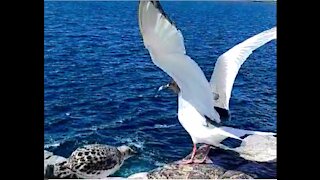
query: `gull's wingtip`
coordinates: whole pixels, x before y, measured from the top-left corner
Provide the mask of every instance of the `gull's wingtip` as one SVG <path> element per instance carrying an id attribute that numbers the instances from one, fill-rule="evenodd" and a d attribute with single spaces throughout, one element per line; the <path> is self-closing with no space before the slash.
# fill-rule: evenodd
<path id="1" fill-rule="evenodd" d="M 175 26 L 174 22 L 170 19 L 164 11 L 159 1 L 145 0 L 140 0 L 139 3 L 138 13 L 139 23 L 140 29 L 142 26 L 142 18 L 141 18 L 144 14 L 143 15 L 143 11 L 142 9 L 146 8 L 146 10 L 148 10 L 150 5 L 152 4 L 154 7 L 155 8 L 159 11 L 160 14 L 168 20 L 171 25 Z"/>
<path id="2" fill-rule="evenodd" d="M 263 32 L 261 33 L 272 34 L 274 40 L 275 39 L 277 38 L 277 26 L 275 26 L 271 28 L 267 30 L 266 30 Z"/>
<path id="3" fill-rule="evenodd" d="M 277 26 L 276 26 L 272 28 L 274 30 L 274 34 L 276 40 L 277 38 Z"/>

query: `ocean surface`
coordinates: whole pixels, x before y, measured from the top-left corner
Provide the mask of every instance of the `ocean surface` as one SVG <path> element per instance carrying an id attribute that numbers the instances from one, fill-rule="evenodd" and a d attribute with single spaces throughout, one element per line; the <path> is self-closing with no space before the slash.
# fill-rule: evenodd
<path id="1" fill-rule="evenodd" d="M 45 137 L 44 148 L 58 155 L 67 157 L 78 147 L 85 144 L 98 143 L 107 144 L 116 146 L 126 144 L 135 146 L 140 155 L 128 159 L 115 176 L 127 176 L 133 173 L 150 170 L 161 165 L 183 158 L 192 151 L 192 142 L 187 133 L 178 122 L 177 115 L 177 97 L 169 91 L 163 91 L 157 98 L 155 95 L 159 86 L 167 83 L 171 80 L 169 76 L 154 65 L 151 60 L 148 52 L 144 47 L 138 25 L 138 2 L 51 2 L 45 1 L 44 6 L 44 91 Z M 228 2 L 173 2 L 163 1 L 161 3 L 165 12 L 181 31 L 184 36 L 187 54 L 196 61 L 209 80 L 217 58 L 226 51 L 235 45 L 258 33 L 268 29 L 276 25 L 276 3 Z M 222 124 L 245 129 L 276 132 L 276 108 L 277 104 L 276 97 L 276 41 L 272 41 L 258 49 L 248 58 L 241 68 L 235 82 L 230 103 L 232 119 Z"/>

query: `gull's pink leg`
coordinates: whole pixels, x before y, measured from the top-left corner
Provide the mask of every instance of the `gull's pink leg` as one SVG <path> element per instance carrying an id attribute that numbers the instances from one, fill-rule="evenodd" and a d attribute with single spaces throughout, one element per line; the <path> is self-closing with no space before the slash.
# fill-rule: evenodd
<path id="1" fill-rule="evenodd" d="M 196 153 L 196 148 L 197 150 L 196 145 L 197 144 L 193 144 L 193 150 L 191 156 L 192 157 L 188 160 L 181 160 L 183 161 L 179 164 L 188 164 L 192 163 Z"/>
<path id="2" fill-rule="evenodd" d="M 207 145 L 206 143 L 206 148 L 205 146 L 206 150 L 204 156 L 205 157 L 201 160 L 196 160 L 193 162 L 198 164 L 199 163 L 200 164 L 204 162 L 205 162 L 205 161 L 207 158 L 207 156 L 210 150 L 210 145 Z"/>

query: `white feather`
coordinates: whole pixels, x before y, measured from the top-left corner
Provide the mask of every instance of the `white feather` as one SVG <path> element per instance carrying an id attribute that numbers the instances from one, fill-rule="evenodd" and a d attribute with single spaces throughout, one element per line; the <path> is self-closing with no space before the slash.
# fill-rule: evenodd
<path id="1" fill-rule="evenodd" d="M 220 122 L 219 114 L 214 110 L 213 97 L 210 85 L 203 72 L 194 60 L 192 60 L 186 53 L 182 34 L 165 16 L 161 11 L 160 6 L 156 7 L 156 5 L 149 1 L 140 1 L 139 8 L 139 24 L 145 47 L 148 49 L 153 63 L 159 67 L 176 81 L 181 90 L 181 94 L 182 98 L 194 106 L 201 115 L 206 116 L 215 121 Z"/>
<path id="2" fill-rule="evenodd" d="M 235 46 L 220 56 L 217 61 L 215 65 L 214 70 L 211 77 L 210 84 L 212 87 L 213 93 L 218 94 L 218 99 L 214 100 L 216 108 L 218 107 L 229 110 L 229 102 L 234 81 L 241 66 L 254 50 L 274 39 L 276 39 L 276 26 L 270 29 L 262 32 L 254 36 Z"/>
<path id="3" fill-rule="evenodd" d="M 241 140 L 238 136 L 234 135 L 234 134 L 214 126 L 210 124 L 207 124 L 206 119 L 206 118 L 201 115 L 191 104 L 184 100 L 179 93 L 178 98 L 178 118 L 180 123 L 189 134 L 194 144 L 201 143 L 209 144 L 212 145 L 219 146 L 222 141 L 228 137 L 236 139 Z"/>

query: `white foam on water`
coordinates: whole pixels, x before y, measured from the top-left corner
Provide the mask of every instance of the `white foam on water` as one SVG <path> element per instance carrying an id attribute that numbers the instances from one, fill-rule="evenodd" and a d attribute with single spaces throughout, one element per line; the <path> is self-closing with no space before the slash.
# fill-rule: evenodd
<path id="1" fill-rule="evenodd" d="M 139 149 L 143 149 L 144 147 L 144 142 L 140 141 L 135 141 L 137 142 L 129 142 L 129 145 L 132 145 L 138 148 Z"/>
<path id="2" fill-rule="evenodd" d="M 133 118 L 131 117 L 119 117 L 121 118 L 117 118 L 117 120 L 111 123 L 114 124 L 119 124 L 120 123 L 121 124 L 127 121 L 129 121 Z M 109 124 L 110 126 L 110 123 Z"/>
<path id="3" fill-rule="evenodd" d="M 158 167 L 162 167 L 163 166 L 167 164 L 162 162 L 156 161 L 155 161 L 154 165 Z"/>
<path id="4" fill-rule="evenodd" d="M 140 141 L 137 136 L 133 137 L 122 137 L 119 136 L 115 137 L 115 140 L 121 143 L 122 144 L 130 145 L 134 146 L 139 149 L 144 149 L 144 143 L 145 143 L 144 141 Z"/>
<path id="5" fill-rule="evenodd" d="M 124 121 L 124 119 L 120 119 L 120 120 L 115 121 L 115 123 L 123 123 Z"/>
<path id="6" fill-rule="evenodd" d="M 168 125 L 164 124 L 165 125 L 160 124 L 156 124 L 155 126 L 154 124 L 154 128 L 168 128 L 176 126 L 175 124 Z"/>
<path id="7" fill-rule="evenodd" d="M 56 143 L 52 143 L 46 144 L 45 143 L 44 148 L 56 147 L 60 146 L 61 143 L 59 142 L 54 142 Z"/>

